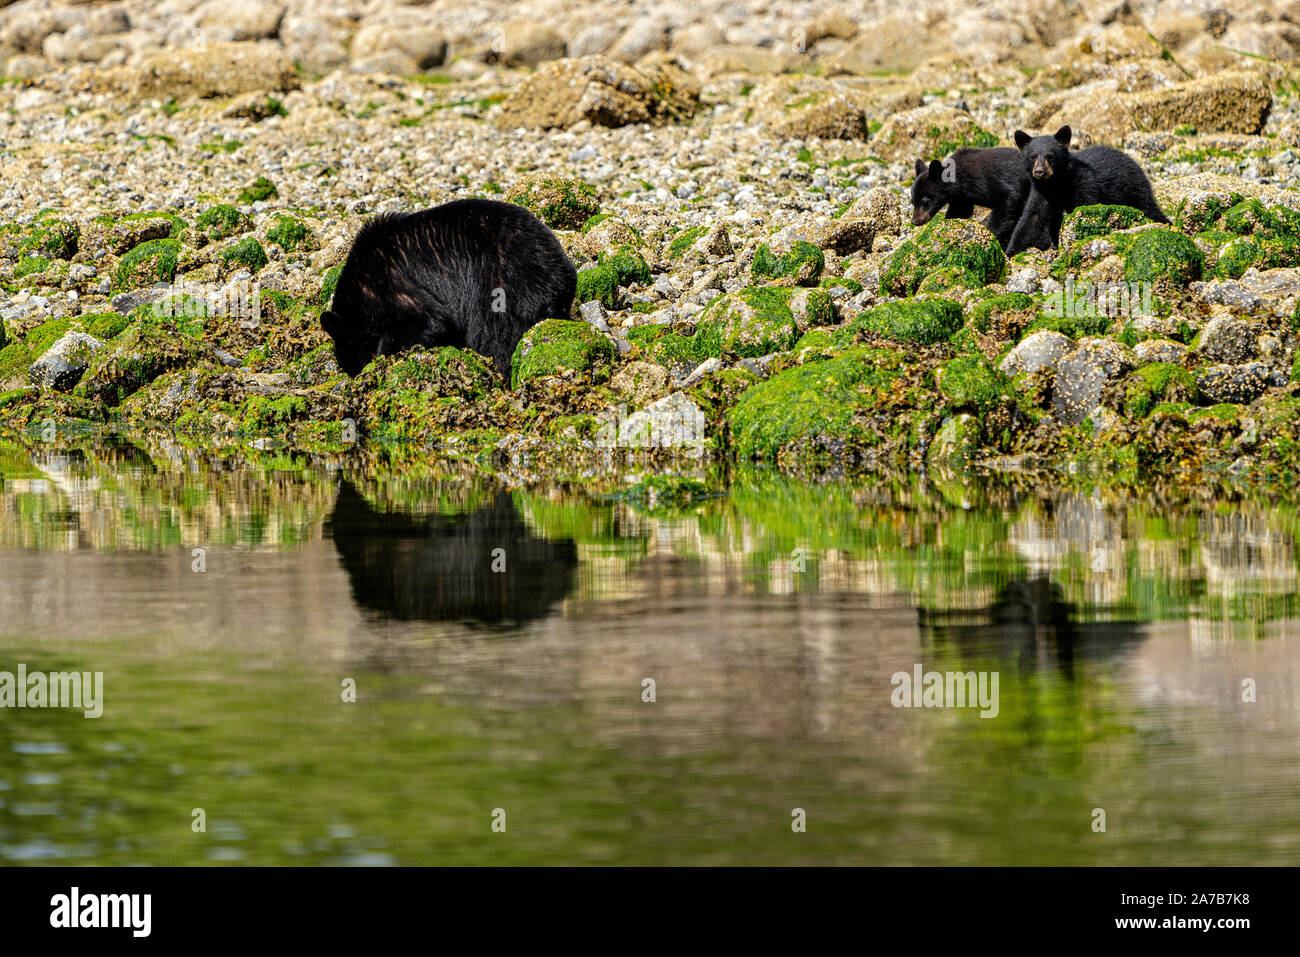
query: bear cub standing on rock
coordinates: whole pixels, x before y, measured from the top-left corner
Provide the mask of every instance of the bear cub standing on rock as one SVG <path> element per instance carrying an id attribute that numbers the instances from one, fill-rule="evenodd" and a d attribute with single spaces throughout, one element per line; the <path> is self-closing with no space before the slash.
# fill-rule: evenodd
<path id="1" fill-rule="evenodd" d="M 576 286 L 576 270 L 556 237 L 540 220 L 518 205 L 468 198 L 417 212 L 380 215 L 364 224 L 354 241 L 337 283 L 330 309 L 321 315 L 321 325 L 334 341 L 339 366 L 354 377 L 377 355 L 390 355 L 415 346 L 467 348 L 492 359 L 498 372 L 509 382 L 513 352 L 525 331 L 546 318 L 568 318 Z"/>
<path id="2" fill-rule="evenodd" d="M 1005 252 L 1009 257 L 1030 248 L 1050 249 L 1057 244 L 1064 214 L 1082 206 L 1101 204 L 1127 206 L 1138 209 L 1155 222 L 1170 223 L 1157 204 L 1149 180 L 1137 162 L 1117 149 L 1098 145 L 1073 153 L 1068 150 L 1072 132 L 1070 126 L 1063 126 L 1054 135 L 1033 137 L 1017 129 L 1015 136 L 1025 169 L 1032 182 L 1032 189 Z"/>
<path id="3" fill-rule="evenodd" d="M 927 165 L 922 159 L 916 162 L 916 178 L 912 187 L 913 225 L 925 225 L 946 203 L 948 219 L 971 218 L 976 204 L 992 211 L 985 224 L 1005 249 L 1015 228 L 1031 186 L 1020 151 L 1008 148 L 960 148 L 944 161 L 933 160 Z"/>

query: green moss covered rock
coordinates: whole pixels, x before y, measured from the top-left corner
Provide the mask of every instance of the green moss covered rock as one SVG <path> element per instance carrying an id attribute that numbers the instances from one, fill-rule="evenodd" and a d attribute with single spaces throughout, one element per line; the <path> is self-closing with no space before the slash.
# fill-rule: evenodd
<path id="1" fill-rule="evenodd" d="M 823 451 L 839 458 L 879 442 L 881 432 L 862 414 L 875 408 L 899 375 L 904 356 L 894 351 L 855 346 L 840 356 L 788 369 L 745 391 L 727 417 L 737 454 L 742 458 L 756 458 L 776 462 L 792 457 L 812 457 Z"/>
<path id="2" fill-rule="evenodd" d="M 78 250 L 81 231 L 78 225 L 47 210 L 29 224 L 21 226 L 13 225 L 0 228 L 0 255 L 14 259 L 36 256 L 46 259 L 71 259 Z"/>
<path id="3" fill-rule="evenodd" d="M 176 239 L 156 239 L 139 244 L 120 258 L 115 275 L 115 289 L 127 290 L 150 285 L 159 282 L 170 282 L 174 279 L 182 244 Z"/>
<path id="4" fill-rule="evenodd" d="M 255 274 L 270 261 L 264 248 L 256 238 L 250 236 L 240 240 L 220 252 L 216 257 L 222 276 L 245 270 Z"/>
<path id="5" fill-rule="evenodd" d="M 598 256 L 598 264 L 612 270 L 618 285 L 626 286 L 637 285 L 648 285 L 652 280 L 652 273 L 649 265 L 641 253 L 629 245 L 622 245 L 603 252 Z"/>
<path id="6" fill-rule="evenodd" d="M 97 398 L 109 406 L 115 406 L 165 373 L 199 363 L 208 358 L 208 352 L 199 341 L 183 333 L 170 323 L 136 321 L 106 348 L 98 352 L 74 391 L 84 398 Z"/>
<path id="7" fill-rule="evenodd" d="M 595 191 L 590 185 L 578 180 L 544 176 L 529 176 L 512 186 L 504 195 L 504 200 L 528 209 L 551 228 L 577 230 L 599 211 L 599 202 Z"/>
<path id="8" fill-rule="evenodd" d="M 693 368 L 706 359 L 723 356 L 722 335 L 722 322 L 705 320 L 698 323 L 693 334 L 688 336 L 672 332 L 668 325 L 651 324 L 633 327 L 626 334 L 628 341 L 638 348 L 641 357 L 672 371 L 685 371 Z"/>
<path id="9" fill-rule="evenodd" d="M 568 372 L 591 373 L 594 378 L 606 375 L 616 353 L 613 341 L 583 321 L 548 319 L 528 330 L 518 344 L 512 359 L 512 385 L 516 387 L 528 381 Z"/>
<path id="10" fill-rule="evenodd" d="M 854 332 L 865 331 L 902 342 L 926 345 L 942 342 L 950 338 L 963 324 L 962 310 L 956 303 L 945 299 L 916 299 L 891 302 L 872 308 L 859 316 L 845 328 Z"/>
<path id="11" fill-rule="evenodd" d="M 983 286 L 1002 279 L 1006 269 L 1006 258 L 999 242 L 984 226 L 971 220 L 934 219 L 923 227 L 894 251 L 881 275 L 881 292 L 897 296 L 914 295 L 930 273 L 951 267 L 955 267 L 969 274 L 971 286 Z"/>
<path id="12" fill-rule="evenodd" d="M 818 288 L 809 289 L 784 286 L 756 286 L 746 288 L 723 297 L 711 305 L 701 316 L 701 321 L 718 323 L 721 328 L 721 345 L 724 354 L 746 357 L 756 357 L 791 349 L 804 331 L 811 327 L 826 325 L 834 321 L 834 304 L 828 292 Z"/>
<path id="13" fill-rule="evenodd" d="M 265 201 L 278 198 L 279 194 L 276 186 L 271 180 L 264 176 L 260 176 L 238 194 L 238 200 L 241 204 L 250 205 L 256 202 Z"/>
<path id="14" fill-rule="evenodd" d="M 1128 376 L 1125 385 L 1124 412 L 1130 418 L 1144 418 L 1159 406 L 1166 403 L 1183 402 L 1195 403 L 1199 398 L 1196 378 L 1193 373 L 1179 366 L 1168 363 L 1152 363 L 1136 370 Z"/>
<path id="15" fill-rule="evenodd" d="M 751 275 L 757 279 L 792 279 L 796 285 L 809 286 L 816 285 L 825 267 L 824 253 L 815 244 L 804 241 L 793 242 L 788 251 L 778 257 L 766 243 L 757 248 L 751 266 Z"/>
<path id="16" fill-rule="evenodd" d="M 309 249 L 312 245 L 312 231 L 305 222 L 294 216 L 280 214 L 267 231 L 267 242 L 279 247 L 287 253 L 302 249 Z"/>
<path id="17" fill-rule="evenodd" d="M 1204 266 L 1204 255 L 1191 238 L 1169 229 L 1151 229 L 1137 233 L 1127 251 L 1124 278 L 1128 281 L 1155 282 L 1166 281 L 1177 284 L 1184 284 L 1201 278 Z"/>
<path id="18" fill-rule="evenodd" d="M 599 301 L 610 309 L 618 309 L 618 274 L 615 269 L 606 264 L 599 264 L 578 271 L 575 292 L 575 302 L 579 304 L 592 301 Z"/>
<path id="19" fill-rule="evenodd" d="M 1135 208 L 1119 205 L 1091 205 L 1077 208 L 1064 218 L 1060 235 L 1060 245 L 1064 247 L 1077 242 L 1085 242 L 1140 225 L 1150 221 L 1146 215 Z"/>
<path id="20" fill-rule="evenodd" d="M 1263 251 L 1260 243 L 1250 237 L 1240 237 L 1229 241 L 1220 248 L 1212 272 L 1214 277 L 1236 279 L 1259 260 Z"/>
<path id="21" fill-rule="evenodd" d="M 218 204 L 205 209 L 194 222 L 194 244 L 201 246 L 211 242 L 218 242 L 251 230 L 253 226 L 251 219 L 230 204 Z"/>

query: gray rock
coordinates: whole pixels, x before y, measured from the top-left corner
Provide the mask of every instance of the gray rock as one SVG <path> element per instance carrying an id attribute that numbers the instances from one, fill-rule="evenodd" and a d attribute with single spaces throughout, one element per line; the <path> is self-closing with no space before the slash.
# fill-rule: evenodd
<path id="1" fill-rule="evenodd" d="M 610 332 L 606 317 L 606 312 L 602 303 L 598 300 L 592 300 L 579 305 L 579 312 L 582 319 L 595 328 L 606 333 Z"/>
<path id="2" fill-rule="evenodd" d="M 126 315 L 139 306 L 158 301 L 169 293 L 171 288 L 168 284 L 160 283 L 151 287 L 125 292 L 113 297 L 110 304 L 114 310 L 120 314 Z"/>
<path id="3" fill-rule="evenodd" d="M 1209 321 L 1202 331 L 1198 351 L 1207 358 L 1221 363 L 1240 363 L 1256 357 L 1256 337 L 1252 325 L 1246 321 L 1228 316 L 1217 316 Z"/>
<path id="4" fill-rule="evenodd" d="M 1013 348 L 1004 358 L 999 367 L 1005 375 L 1012 376 L 1022 373 L 1032 373 L 1045 368 L 1055 369 L 1059 361 L 1074 348 L 1073 342 L 1066 336 L 1058 332 L 1043 330 L 1028 336 Z"/>
<path id="5" fill-rule="evenodd" d="M 84 333 L 72 331 L 67 333 L 50 346 L 30 367 L 28 375 L 31 385 L 38 388 L 67 392 L 76 386 L 85 372 L 94 353 L 105 345 L 99 340 Z"/>
<path id="6" fill-rule="evenodd" d="M 1012 293 L 1034 294 L 1039 289 L 1039 279 L 1034 269 L 1022 269 L 1013 274 L 1006 282 L 1007 292 Z"/>
<path id="7" fill-rule="evenodd" d="M 1180 364 L 1188 351 L 1186 346 L 1180 343 L 1165 339 L 1152 339 L 1138 343 L 1133 351 L 1141 364 L 1160 363 Z"/>
<path id="8" fill-rule="evenodd" d="M 684 388 L 690 388 L 700 383 L 706 375 L 710 374 L 722 368 L 722 361 L 715 357 L 710 357 L 702 362 L 683 379 L 680 385 Z"/>
<path id="9" fill-rule="evenodd" d="M 671 278 L 667 274 L 662 274 L 655 278 L 652 289 L 655 293 L 664 298 L 675 298 L 677 295 L 677 290 L 674 285 Z"/>
<path id="10" fill-rule="evenodd" d="M 1098 338 L 1087 338 L 1080 341 L 1077 348 L 1057 362 L 1053 392 L 1053 405 L 1058 418 L 1069 424 L 1078 424 L 1087 419 L 1100 402 L 1106 386 L 1109 382 L 1122 376 L 1134 366 L 1134 360 L 1131 353 L 1113 340 Z"/>
<path id="11" fill-rule="evenodd" d="M 706 418 L 702 410 L 681 391 L 676 391 L 628 417 L 619 427 L 618 440 L 620 446 L 643 449 L 696 448 L 701 446 L 705 438 Z"/>
<path id="12" fill-rule="evenodd" d="M 1210 403 L 1250 403 L 1267 389 L 1269 371 L 1264 363 L 1255 363 L 1214 365 L 1202 370 L 1198 376 L 1198 385 L 1203 396 Z"/>

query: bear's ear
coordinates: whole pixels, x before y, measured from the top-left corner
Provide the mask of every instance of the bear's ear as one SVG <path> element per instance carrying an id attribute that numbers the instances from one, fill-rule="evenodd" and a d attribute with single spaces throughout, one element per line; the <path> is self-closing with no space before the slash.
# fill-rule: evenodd
<path id="1" fill-rule="evenodd" d="M 1021 130 L 1016 130 L 1014 134 L 1014 139 L 1019 149 L 1023 150 L 1027 143 L 1031 140 L 1031 136 L 1027 133 Z"/>
<path id="2" fill-rule="evenodd" d="M 1068 147 L 1072 137 L 1072 129 L 1067 125 L 1060 128 L 1054 135 L 1054 139 L 1063 146 Z"/>
<path id="3" fill-rule="evenodd" d="M 337 314 L 332 311 L 327 310 L 320 315 L 321 326 L 326 333 L 336 340 L 339 340 L 343 325 L 342 320 Z"/>
<path id="4" fill-rule="evenodd" d="M 938 160 L 932 160 L 929 165 L 929 172 L 932 177 L 941 177 L 944 171 L 944 167 L 942 162 Z"/>
<path id="5" fill-rule="evenodd" d="M 918 176 L 925 172 L 928 167 L 923 159 L 916 159 L 915 172 Z"/>

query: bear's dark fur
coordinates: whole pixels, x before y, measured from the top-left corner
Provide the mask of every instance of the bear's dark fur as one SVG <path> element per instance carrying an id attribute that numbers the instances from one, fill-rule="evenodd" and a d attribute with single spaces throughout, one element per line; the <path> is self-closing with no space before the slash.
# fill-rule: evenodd
<path id="1" fill-rule="evenodd" d="M 1156 202 L 1149 180 L 1137 162 L 1121 151 L 1100 145 L 1072 153 L 1068 149 L 1073 131 L 1065 125 L 1053 135 L 1032 136 L 1020 130 L 1015 133 L 1025 170 L 1032 182 L 1032 188 L 1006 251 L 1009 256 L 1031 248 L 1050 249 L 1058 243 L 1063 215 L 1081 206 L 1101 204 L 1129 206 L 1138 209 L 1155 222 L 1170 223 Z"/>
<path id="2" fill-rule="evenodd" d="M 992 210 L 985 223 L 1005 248 L 1019 219 L 1024 202 L 1030 190 L 1030 183 L 1019 151 L 1009 148 L 963 148 L 955 151 L 948 160 L 918 161 L 911 195 L 913 210 L 912 224 L 922 226 L 947 204 L 947 219 L 971 218 L 975 204 Z"/>
<path id="3" fill-rule="evenodd" d="M 546 318 L 568 318 L 576 286 L 576 270 L 558 240 L 540 220 L 518 205 L 468 198 L 418 212 L 381 215 L 364 224 L 354 241 L 338 280 L 330 308 L 320 316 L 323 329 L 333 338 L 340 368 L 353 377 L 376 356 L 393 354 L 418 345 L 465 347 L 492 359 L 499 373 L 509 381 L 513 351 L 526 330 Z"/>

